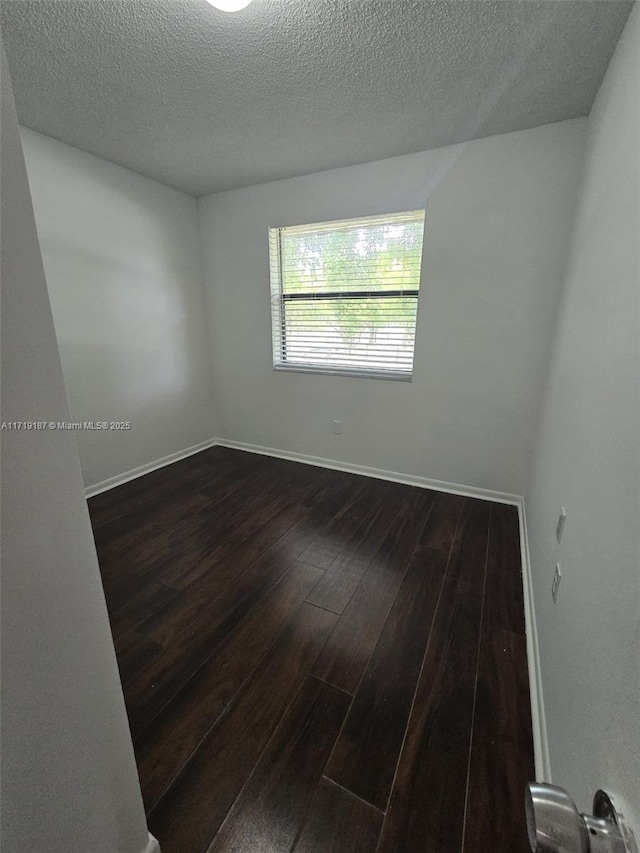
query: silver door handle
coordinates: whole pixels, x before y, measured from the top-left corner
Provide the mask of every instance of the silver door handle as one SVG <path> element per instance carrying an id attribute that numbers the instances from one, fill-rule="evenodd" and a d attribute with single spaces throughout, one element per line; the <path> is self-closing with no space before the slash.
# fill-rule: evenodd
<path id="1" fill-rule="evenodd" d="M 606 792 L 600 790 L 595 795 L 592 815 L 581 814 L 569 794 L 563 788 L 541 783 L 530 783 L 525 790 L 525 802 L 529 840 L 533 853 L 638 853 L 633 835 L 629 827 L 625 824 L 624 817 Z"/>

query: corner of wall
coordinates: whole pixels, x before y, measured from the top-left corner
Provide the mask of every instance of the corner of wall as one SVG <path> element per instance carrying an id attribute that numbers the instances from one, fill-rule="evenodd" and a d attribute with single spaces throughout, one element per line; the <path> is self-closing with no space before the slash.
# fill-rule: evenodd
<path id="1" fill-rule="evenodd" d="M 214 308 L 212 290 L 207 273 L 208 267 L 206 256 L 203 229 L 203 204 L 207 196 L 195 197 L 197 226 L 197 230 L 202 287 L 206 318 L 211 400 L 211 421 L 209 428 L 209 435 L 221 435 L 223 426 L 222 412 L 218 407 L 215 378 L 215 360 L 214 355 L 215 349 L 212 330 L 212 320 Z"/>

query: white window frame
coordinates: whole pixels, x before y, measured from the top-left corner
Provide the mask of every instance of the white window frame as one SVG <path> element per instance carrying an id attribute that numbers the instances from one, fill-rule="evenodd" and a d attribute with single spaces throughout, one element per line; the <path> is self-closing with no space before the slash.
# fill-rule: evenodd
<path id="1" fill-rule="evenodd" d="M 298 226 L 269 227 L 269 250 L 272 320 L 272 335 L 273 369 L 280 372 L 316 374 L 357 377 L 412 382 L 413 378 L 418 322 L 418 308 L 422 267 L 423 249 L 420 258 L 420 272 L 418 286 L 410 290 L 368 291 L 331 291 L 318 296 L 317 292 L 309 291 L 287 294 L 283 292 L 282 269 L 281 234 L 289 228 L 304 227 Z M 354 295 L 385 299 L 396 298 L 400 295 L 416 298 L 416 320 L 413 339 L 413 358 L 410 370 L 397 371 L 379 368 L 365 367 L 354 367 L 325 364 L 316 365 L 298 362 L 286 362 L 285 305 L 287 301 L 317 298 L 336 300 L 348 298 Z M 307 224 L 304 228 L 325 230 L 330 226 L 353 222 L 367 224 L 393 222 L 394 217 L 412 215 L 426 217 L 426 208 L 422 208 L 415 210 L 381 215 L 352 217 Z"/>

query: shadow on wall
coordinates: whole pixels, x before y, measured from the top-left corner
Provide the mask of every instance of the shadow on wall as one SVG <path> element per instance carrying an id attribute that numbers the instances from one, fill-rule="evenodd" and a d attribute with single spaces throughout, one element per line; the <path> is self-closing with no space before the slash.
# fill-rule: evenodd
<path id="1" fill-rule="evenodd" d="M 76 421 L 131 422 L 130 431 L 80 431 L 77 435 L 85 485 L 91 485 L 213 437 L 211 369 L 205 317 L 197 215 L 195 199 L 32 131 L 22 130 L 41 245 L 72 419 Z"/>

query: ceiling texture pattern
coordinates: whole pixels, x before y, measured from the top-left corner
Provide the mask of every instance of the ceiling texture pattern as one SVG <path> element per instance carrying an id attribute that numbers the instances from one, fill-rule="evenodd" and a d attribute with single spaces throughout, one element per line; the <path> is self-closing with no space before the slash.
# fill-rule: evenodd
<path id="1" fill-rule="evenodd" d="M 615 0 L 435 0 L 256 0 L 239 14 L 224 14 L 202 0 L 2 0 L 2 25 L 20 120 L 24 125 L 197 196 L 213 192 L 418 151 L 588 114 L 632 4 Z"/>

